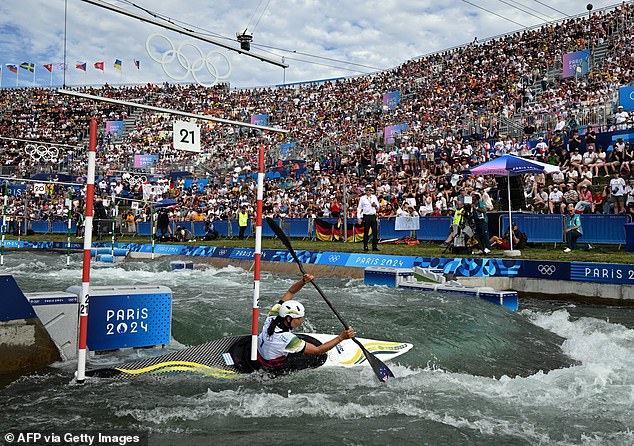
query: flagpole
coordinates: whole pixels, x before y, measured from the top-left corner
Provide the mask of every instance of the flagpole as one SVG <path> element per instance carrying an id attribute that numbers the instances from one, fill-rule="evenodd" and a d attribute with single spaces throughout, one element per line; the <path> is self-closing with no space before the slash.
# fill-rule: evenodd
<path id="1" fill-rule="evenodd" d="M 19 65 L 16 65 L 16 87 L 20 86 L 19 85 L 19 72 L 20 68 Z"/>
<path id="2" fill-rule="evenodd" d="M 35 87 L 36 81 L 36 64 L 33 64 L 33 83 Z"/>
<path id="3" fill-rule="evenodd" d="M 51 64 L 50 77 L 50 86 L 52 89 L 53 81 L 53 77 L 52 73 L 53 69 L 53 67 Z"/>

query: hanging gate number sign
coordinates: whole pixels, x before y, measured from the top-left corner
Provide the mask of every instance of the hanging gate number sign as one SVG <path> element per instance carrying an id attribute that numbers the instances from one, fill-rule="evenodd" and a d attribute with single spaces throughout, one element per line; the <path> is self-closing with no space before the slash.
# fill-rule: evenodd
<path id="1" fill-rule="evenodd" d="M 173 143 L 175 149 L 199 153 L 201 152 L 200 139 L 200 126 L 194 123 L 185 121 L 174 121 L 173 126 Z"/>

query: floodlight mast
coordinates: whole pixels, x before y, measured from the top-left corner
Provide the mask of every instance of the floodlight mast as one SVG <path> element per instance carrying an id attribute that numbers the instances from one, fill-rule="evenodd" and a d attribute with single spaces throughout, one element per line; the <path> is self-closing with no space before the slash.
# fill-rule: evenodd
<path id="1" fill-rule="evenodd" d="M 143 16 L 108 3 L 101 0 L 81 0 L 84 2 L 130 17 L 182 34 L 189 36 L 196 39 L 201 40 L 250 57 L 287 69 L 289 65 L 269 57 L 252 53 L 248 50 L 231 46 L 221 41 L 188 30 L 173 24 L 156 19 Z"/>

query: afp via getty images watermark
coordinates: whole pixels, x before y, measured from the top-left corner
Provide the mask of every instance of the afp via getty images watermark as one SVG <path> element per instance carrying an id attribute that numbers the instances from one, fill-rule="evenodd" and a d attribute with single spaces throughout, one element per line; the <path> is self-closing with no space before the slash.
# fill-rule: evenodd
<path id="1" fill-rule="evenodd" d="M 25 445 L 48 446 L 68 445 L 75 446 L 148 446 L 148 432 L 114 431 L 61 431 L 13 431 L 4 433 L 1 438 L 4 440 L 3 445 Z"/>

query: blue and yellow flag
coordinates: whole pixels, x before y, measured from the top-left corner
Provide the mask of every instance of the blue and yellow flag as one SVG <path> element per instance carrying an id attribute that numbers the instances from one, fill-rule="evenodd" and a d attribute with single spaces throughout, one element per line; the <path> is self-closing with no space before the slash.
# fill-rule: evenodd
<path id="1" fill-rule="evenodd" d="M 32 63 L 23 62 L 23 63 L 19 64 L 20 68 L 27 70 L 31 72 L 34 72 L 34 67 L 36 66 Z"/>
<path id="2" fill-rule="evenodd" d="M 115 69 L 120 70 L 122 69 L 122 61 L 120 59 L 116 59 L 113 65 Z"/>

